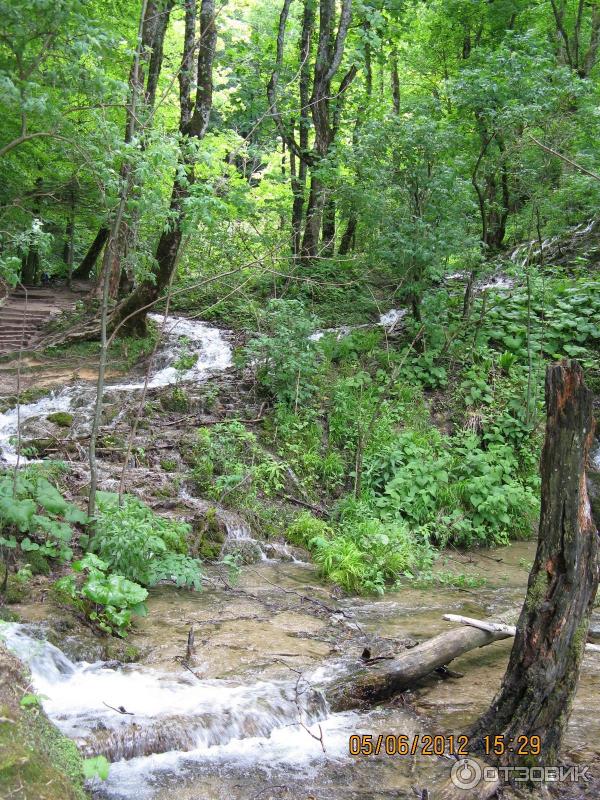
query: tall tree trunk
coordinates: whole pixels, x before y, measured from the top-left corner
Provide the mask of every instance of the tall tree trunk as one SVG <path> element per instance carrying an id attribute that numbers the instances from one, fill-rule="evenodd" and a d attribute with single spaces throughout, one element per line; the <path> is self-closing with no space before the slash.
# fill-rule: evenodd
<path id="1" fill-rule="evenodd" d="M 157 268 L 153 282 L 145 281 L 124 301 L 113 316 L 112 326 L 125 322 L 125 331 L 138 334 L 144 332 L 147 306 L 159 298 L 162 291 L 168 285 L 175 267 L 183 235 L 184 211 L 184 201 L 190 196 L 190 187 L 195 181 L 192 156 L 184 140 L 180 157 L 185 173 L 184 177 L 178 169 L 175 176 L 170 205 L 170 227 L 161 234 L 156 251 Z M 180 130 L 183 136 L 201 140 L 207 132 L 212 108 L 212 77 L 217 35 L 215 21 L 215 0 L 202 0 L 200 16 L 200 39 L 198 50 L 196 99 L 192 105 L 190 96 L 191 84 L 189 77 L 190 54 L 195 46 L 193 33 L 195 29 L 196 5 L 195 0 L 185 0 L 186 30 L 180 76 Z"/>
<path id="2" fill-rule="evenodd" d="M 400 115 L 400 84 L 398 66 L 398 57 L 396 47 L 393 48 L 391 60 L 391 74 L 392 96 L 393 110 L 396 115 Z"/>
<path id="3" fill-rule="evenodd" d="M 175 0 L 148 0 L 143 9 L 142 30 L 142 46 L 139 59 L 132 64 L 129 79 L 131 96 L 135 95 L 142 101 L 135 112 L 131 113 L 131 104 L 127 109 L 124 139 L 126 144 L 131 142 L 135 133 L 141 130 L 147 123 L 154 106 L 160 73 L 162 66 L 164 40 L 170 14 Z M 118 295 L 121 278 L 122 263 L 139 222 L 136 211 L 131 225 L 123 224 L 119 228 L 117 241 L 110 248 L 111 259 L 106 259 L 107 249 L 102 267 L 110 270 L 109 289 L 109 297 L 113 299 Z M 121 168 L 121 183 L 130 183 L 130 194 L 140 189 L 135 185 L 130 175 L 131 165 L 127 158 Z M 99 298 L 102 294 L 103 279 L 98 282 L 96 294 Z"/>
<path id="4" fill-rule="evenodd" d="M 109 236 L 109 228 L 105 227 L 101 227 L 95 237 L 86 254 L 72 276 L 74 279 L 85 280 L 89 279 L 98 258 Z"/>
<path id="5" fill-rule="evenodd" d="M 331 119 L 331 109 L 332 81 L 339 69 L 343 55 L 345 43 L 352 16 L 352 0 L 342 0 L 340 15 L 337 31 L 334 36 L 336 9 L 335 0 L 320 0 L 319 9 L 319 35 L 314 69 L 313 88 L 310 103 L 315 134 L 314 149 L 314 157 L 311 166 L 311 186 L 306 215 L 306 224 L 301 254 L 306 258 L 313 258 L 318 254 L 320 229 L 323 216 L 325 220 L 325 231 L 328 238 L 324 239 L 325 253 L 330 252 L 335 243 L 335 216 L 332 206 L 325 196 L 325 187 L 317 171 L 321 163 L 327 156 L 334 139 L 337 125 L 335 118 L 338 111 L 334 111 L 334 120 Z M 339 89 L 335 94 L 337 105 L 356 74 L 356 67 L 352 66 L 342 79 Z M 324 207 L 329 206 L 323 215 Z"/>
<path id="6" fill-rule="evenodd" d="M 506 749 L 496 754 L 497 762 L 507 765 L 551 765 L 556 763 L 574 699 L 591 614 L 598 585 L 598 532 L 591 516 L 585 476 L 586 462 L 593 438 L 592 393 L 584 386 L 582 369 L 576 361 L 549 366 L 546 375 L 547 424 L 541 463 L 542 501 L 537 552 L 529 579 L 526 599 L 519 619 L 515 641 L 501 690 L 488 710 L 475 725 L 474 735 L 480 742 L 483 736 L 499 736 Z M 533 755 L 529 745 L 532 735 L 540 736 L 540 753 Z M 519 743 L 525 743 L 526 756 L 516 753 Z"/>

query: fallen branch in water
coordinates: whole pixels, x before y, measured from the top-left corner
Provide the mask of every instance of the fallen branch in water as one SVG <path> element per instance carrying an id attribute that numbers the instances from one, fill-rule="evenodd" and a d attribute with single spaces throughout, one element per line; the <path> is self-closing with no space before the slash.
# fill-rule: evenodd
<path id="1" fill-rule="evenodd" d="M 362 658 L 360 667 L 350 674 L 333 683 L 327 690 L 327 699 L 333 711 L 342 711 L 364 706 L 385 700 L 411 687 L 420 680 L 435 672 L 466 652 L 514 636 L 516 630 L 514 626 L 450 614 L 446 614 L 443 619 L 465 626 L 444 632 L 390 659 L 374 660 Z M 600 645 L 586 644 L 586 652 L 600 652 Z"/>
<path id="2" fill-rule="evenodd" d="M 116 708 L 111 706 L 105 702 L 103 700 L 103 705 L 104 705 L 108 708 L 122 715 L 128 715 L 135 716 L 134 712 L 129 712 L 122 706 L 120 706 Z"/>
<path id="3" fill-rule="evenodd" d="M 443 618 L 448 621 L 459 623 L 493 633 L 498 632 L 506 633 L 510 637 L 516 636 L 516 626 L 506 625 L 506 624 L 484 621 L 459 615 L 450 614 L 446 614 Z M 589 652 L 600 652 L 600 645 L 595 645 L 587 642 L 585 650 Z"/>

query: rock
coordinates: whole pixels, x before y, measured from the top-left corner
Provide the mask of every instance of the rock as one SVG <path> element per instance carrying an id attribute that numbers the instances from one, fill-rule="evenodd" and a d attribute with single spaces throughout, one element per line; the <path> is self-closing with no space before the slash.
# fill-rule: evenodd
<path id="1" fill-rule="evenodd" d="M 67 412 L 61 411 L 50 414 L 45 418 L 50 422 L 62 428 L 70 428 L 72 425 L 74 420 L 74 416 Z"/>
<path id="2" fill-rule="evenodd" d="M 243 564 L 253 564 L 261 561 L 263 557 L 263 553 L 260 545 L 255 539 L 229 539 L 224 542 L 220 555 L 234 555 L 238 556 Z"/>

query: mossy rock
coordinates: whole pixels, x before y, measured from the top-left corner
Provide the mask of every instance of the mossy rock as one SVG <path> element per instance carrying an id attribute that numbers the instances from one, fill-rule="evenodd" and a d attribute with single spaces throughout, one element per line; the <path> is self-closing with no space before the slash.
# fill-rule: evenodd
<path id="1" fill-rule="evenodd" d="M 198 557 L 205 561 L 215 561 L 219 559 L 222 547 L 222 544 L 214 541 L 207 540 L 203 540 L 197 549 Z"/>
<path id="2" fill-rule="evenodd" d="M 194 517 L 191 523 L 192 527 L 188 537 L 188 549 L 191 556 L 210 561 L 218 559 L 227 536 L 225 528 L 219 521 L 214 507 L 209 507 L 204 515 Z"/>
<path id="3" fill-rule="evenodd" d="M 0 400 L 0 413 L 4 413 L 9 410 L 15 407 L 19 401 L 21 405 L 31 404 L 44 397 L 50 395 L 50 390 L 45 387 L 44 388 L 28 389 L 21 392 L 20 396 L 14 395 L 5 397 Z"/>
<path id="4" fill-rule="evenodd" d="M 20 704 L 29 680 L 26 670 L 16 658 L 0 645 L 0 742 L 0 797 L 9 797 L 21 800 L 32 798 L 36 800 L 84 800 L 87 796 L 84 789 L 83 762 L 74 742 L 65 737 L 50 722 L 39 706 L 24 710 Z"/>
<path id="5" fill-rule="evenodd" d="M 161 396 L 160 403 L 163 410 L 177 412 L 185 412 L 189 410 L 190 401 L 185 391 L 179 387 L 174 387 L 170 393 Z"/>
<path id="6" fill-rule="evenodd" d="M 27 590 L 26 585 L 12 577 L 9 577 L 5 591 L 0 596 L 0 598 L 8 605 L 21 603 L 27 596 Z"/>
<path id="7" fill-rule="evenodd" d="M 37 575 L 48 575 L 50 572 L 50 564 L 48 559 L 38 551 L 30 551 L 24 554 L 25 559 L 31 570 L 32 574 Z"/>
<path id="8" fill-rule="evenodd" d="M 46 419 L 50 422 L 59 426 L 63 428 L 70 428 L 72 425 L 74 420 L 74 416 L 68 412 L 60 411 L 47 415 Z"/>
<path id="9" fill-rule="evenodd" d="M 263 557 L 262 549 L 257 541 L 253 539 L 233 539 L 225 541 L 221 551 L 221 555 L 233 555 L 238 557 L 239 561 L 243 564 L 254 564 L 261 561 Z"/>

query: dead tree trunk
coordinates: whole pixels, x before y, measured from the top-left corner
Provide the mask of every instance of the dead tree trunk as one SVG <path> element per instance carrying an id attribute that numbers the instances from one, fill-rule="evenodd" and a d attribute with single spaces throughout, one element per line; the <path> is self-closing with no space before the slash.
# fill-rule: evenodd
<path id="1" fill-rule="evenodd" d="M 556 763 L 575 694 L 593 605 L 598 585 L 598 532 L 592 520 L 586 486 L 585 464 L 593 436 L 592 393 L 584 386 L 582 369 L 576 361 L 549 366 L 546 376 L 547 421 L 545 442 L 541 461 L 542 503 L 537 553 L 530 575 L 525 603 L 522 610 L 509 663 L 501 689 L 490 708 L 475 725 L 474 740 L 487 736 L 500 736 L 507 745 L 504 753 L 497 758 L 500 764 L 529 766 Z M 508 744 L 535 734 L 541 738 L 541 750 L 538 756 L 520 756 L 509 749 Z"/>

